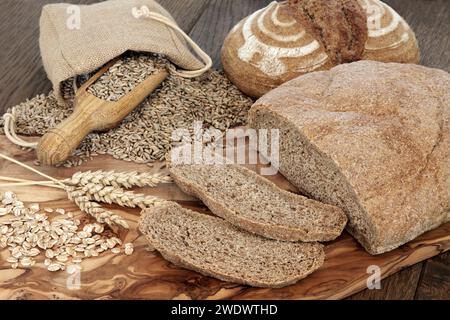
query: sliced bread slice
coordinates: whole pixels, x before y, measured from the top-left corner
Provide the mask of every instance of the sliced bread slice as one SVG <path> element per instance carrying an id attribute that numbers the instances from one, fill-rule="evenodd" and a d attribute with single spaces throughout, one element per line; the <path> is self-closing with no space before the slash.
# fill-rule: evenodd
<path id="1" fill-rule="evenodd" d="M 170 174 L 178 186 L 185 192 L 201 199 L 214 214 L 245 230 L 268 238 L 287 241 L 299 241 L 308 242 L 333 240 L 341 234 L 347 222 L 346 216 L 342 210 L 337 207 L 325 204 L 281 189 L 267 179 L 244 167 L 237 165 L 179 165 L 170 167 Z"/>
<path id="2" fill-rule="evenodd" d="M 278 288 L 292 284 L 305 277 L 320 267 L 323 263 L 325 257 L 322 245 L 317 243 L 303 243 L 283 242 L 264 238 L 247 232 L 236 227 L 220 218 L 199 213 L 186 209 L 173 202 L 167 202 L 163 205 L 144 210 L 139 222 L 139 228 L 151 245 L 167 260 L 175 264 L 221 280 L 252 286 Z"/>

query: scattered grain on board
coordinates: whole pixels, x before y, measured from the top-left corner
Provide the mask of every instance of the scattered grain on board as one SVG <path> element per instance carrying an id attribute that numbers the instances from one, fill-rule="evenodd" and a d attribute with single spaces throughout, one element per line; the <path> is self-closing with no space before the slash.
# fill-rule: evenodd
<path id="1" fill-rule="evenodd" d="M 117 159 L 139 163 L 149 163 L 159 160 L 164 160 L 165 154 L 180 142 L 172 135 L 176 129 L 187 129 L 192 136 L 194 122 L 201 121 L 205 129 L 217 129 L 223 131 L 234 126 L 246 124 L 247 115 L 253 101 L 241 93 L 221 72 L 211 71 L 198 78 L 187 79 L 171 74 L 167 80 L 138 107 L 116 128 L 104 133 L 93 133 L 88 136 L 74 153 L 72 158 L 62 165 L 69 167 L 77 166 L 99 154 L 108 154 Z M 42 94 L 7 110 L 16 117 L 16 129 L 19 134 L 30 135 L 42 135 L 70 115 L 73 110 L 73 78 L 63 84 L 63 94 L 69 103 L 65 106 L 59 105 L 52 91 L 47 95 Z M 163 63 L 171 64 L 160 57 L 157 63 L 146 55 L 131 54 L 122 58 L 127 60 L 117 70 L 127 69 L 123 77 L 115 77 L 112 85 L 107 85 L 106 78 L 92 85 L 94 91 L 108 99 L 113 99 L 111 90 L 120 95 L 129 90 L 128 83 L 134 79 L 141 79 L 143 74 L 151 73 Z M 0 120 L 0 128 L 4 121 Z"/>

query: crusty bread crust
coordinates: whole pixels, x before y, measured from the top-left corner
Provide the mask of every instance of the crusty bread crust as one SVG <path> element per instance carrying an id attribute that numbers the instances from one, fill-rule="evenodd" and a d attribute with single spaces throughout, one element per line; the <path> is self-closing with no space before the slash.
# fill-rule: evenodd
<path id="1" fill-rule="evenodd" d="M 321 26 L 329 31 L 328 49 L 324 47 L 324 43 L 314 30 L 306 28 L 299 23 L 285 28 L 274 23 L 270 18 L 275 15 L 282 23 L 286 23 L 293 13 L 286 3 L 273 3 L 266 8 L 245 18 L 232 29 L 225 39 L 221 53 L 223 68 L 228 78 L 242 91 L 252 97 L 258 98 L 282 84 L 301 75 L 315 71 L 329 70 L 337 64 L 338 60 L 345 61 L 357 59 L 370 60 L 385 62 L 418 63 L 420 59 L 420 52 L 418 43 L 413 31 L 404 19 L 397 14 L 394 10 L 379 0 L 358 0 L 358 4 L 352 1 L 345 0 L 343 5 L 336 6 L 341 11 L 335 10 L 339 15 L 331 19 L 321 18 Z M 378 11 L 384 12 L 380 21 L 382 30 L 369 30 L 363 25 L 362 20 L 367 21 L 370 15 L 376 15 Z M 360 11 L 362 4 L 369 4 L 365 13 L 368 17 L 361 17 Z M 339 23 L 342 33 L 337 34 L 332 21 L 344 21 Z M 326 15 L 333 15 L 320 8 L 315 9 Z M 289 40 L 303 33 L 302 39 Z M 305 53 L 313 45 L 317 45 L 315 50 Z M 285 41 L 273 40 L 274 34 Z M 267 30 L 261 30 L 259 26 L 260 21 Z M 325 4 L 337 1 L 323 0 Z M 251 35 L 244 34 L 252 31 Z M 264 14 L 266 19 L 261 20 Z M 363 47 L 363 52 L 358 51 Z M 370 12 L 369 8 L 374 9 Z"/>
<path id="2" fill-rule="evenodd" d="M 292 80 L 272 91 L 256 102 L 249 113 L 249 125 L 254 128 L 272 129 L 272 125 L 281 129 L 281 141 L 291 145 L 279 147 L 291 153 L 280 153 L 280 170 L 289 181 L 316 199 L 339 206 L 347 213 L 349 220 L 347 228 L 371 254 L 379 254 L 392 250 L 424 233 L 450 220 L 450 168 L 449 164 L 450 134 L 450 75 L 444 71 L 410 64 L 386 63 L 360 61 L 352 63 L 340 65 L 328 71 L 311 73 Z M 293 141 L 297 143 L 298 157 L 291 157 Z M 293 136 L 286 139 L 290 131 Z"/>
<path id="3" fill-rule="evenodd" d="M 316 226 L 314 230 L 309 226 L 295 226 L 287 225 L 280 221 L 276 223 L 269 223 L 256 220 L 246 215 L 245 209 L 233 205 L 216 196 L 213 196 L 208 190 L 185 174 L 186 168 L 194 166 L 169 166 L 171 176 L 176 184 L 186 193 L 194 196 L 202 200 L 207 207 L 216 215 L 241 228 L 248 231 L 268 238 L 286 241 L 301 241 L 305 242 L 326 241 L 331 241 L 337 238 L 342 232 L 347 222 L 346 216 L 342 210 L 334 206 L 329 205 L 297 195 L 279 188 L 269 180 L 242 166 L 234 165 L 221 165 L 224 171 L 232 171 L 234 175 L 239 175 L 247 178 L 256 180 L 259 186 L 267 188 L 272 191 L 273 195 L 279 195 L 294 205 L 300 203 L 314 211 L 318 215 L 324 214 L 330 217 L 326 227 L 320 228 Z M 254 197 L 257 190 L 238 190 Z M 270 214 L 270 212 L 260 211 L 261 215 Z M 216 177 L 210 176 L 210 179 L 220 179 L 220 177 Z M 199 167 L 208 168 L 208 165 Z M 261 198 L 255 202 L 263 201 Z M 311 216 L 311 220 L 315 219 Z"/>
<path id="4" fill-rule="evenodd" d="M 224 281 L 257 287 L 281 288 L 295 283 L 304 278 L 322 266 L 325 258 L 323 246 L 317 243 L 285 243 L 260 237 L 240 230 L 229 223 L 219 218 L 198 213 L 184 208 L 173 202 L 167 202 L 165 205 L 144 210 L 139 221 L 139 228 L 146 238 L 151 246 L 155 248 L 165 259 L 177 265 Z M 214 261 L 214 250 L 222 250 L 216 246 L 209 246 L 197 241 L 202 236 L 193 231 L 164 238 L 159 235 L 165 232 L 164 225 L 172 217 L 179 224 L 185 224 L 188 231 L 191 224 L 201 224 L 210 229 L 214 236 L 219 237 L 224 234 L 228 236 L 218 239 L 218 246 L 226 245 L 231 242 L 230 247 L 224 251 L 220 261 Z M 255 265 L 262 262 L 258 257 L 261 253 L 254 243 L 258 243 L 271 251 L 265 253 L 270 255 L 265 259 L 264 265 Z M 173 242 L 178 235 L 196 247 L 182 247 Z M 233 270 L 230 265 L 236 263 L 232 255 L 240 257 L 245 265 L 241 265 L 240 271 Z M 281 259 L 293 266 L 286 272 L 276 265 Z M 261 272 L 251 272 L 252 267 L 256 270 L 265 270 Z M 190 250 L 196 251 L 196 255 L 191 254 Z M 234 253 L 227 256 L 228 250 Z M 246 242 L 252 242 L 247 247 Z"/>

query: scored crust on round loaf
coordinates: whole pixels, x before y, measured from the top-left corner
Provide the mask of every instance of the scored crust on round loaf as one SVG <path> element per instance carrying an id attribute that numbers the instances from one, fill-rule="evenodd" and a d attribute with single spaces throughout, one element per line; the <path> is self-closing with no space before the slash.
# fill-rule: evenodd
<path id="1" fill-rule="evenodd" d="M 236 165 L 178 165 L 169 167 L 170 173 L 176 184 L 185 192 L 201 199 L 214 214 L 241 228 L 253 233 L 269 238 L 287 241 L 300 241 L 309 242 L 334 240 L 340 235 L 345 227 L 347 220 L 346 216 L 342 210 L 334 206 L 327 205 L 281 189 L 265 178 L 242 166 Z"/>
<path id="2" fill-rule="evenodd" d="M 151 246 L 161 253 L 165 259 L 179 266 L 225 281 L 258 287 L 267 287 L 278 288 L 293 284 L 321 267 L 325 257 L 322 245 L 315 243 L 293 243 L 267 239 L 244 231 L 219 218 L 195 212 L 184 208 L 174 202 L 168 202 L 163 205 L 144 210 L 139 221 L 139 228 L 146 238 Z"/>
<path id="3" fill-rule="evenodd" d="M 285 2 L 273 2 L 266 7 L 257 11 L 245 18 L 234 27 L 226 37 L 222 50 L 222 63 L 227 77 L 242 91 L 248 95 L 257 98 L 283 83 L 300 75 L 315 71 L 328 70 L 337 64 L 329 56 L 320 38 L 313 32 L 307 30 L 293 18 L 291 10 Z M 394 10 L 380 0 L 358 0 L 359 6 L 365 13 L 368 30 L 363 53 L 361 59 L 387 62 L 418 63 L 420 54 L 417 41 L 414 33 L 404 19 Z M 357 34 L 361 36 L 352 37 L 353 41 L 349 42 L 351 50 L 345 50 L 351 53 L 361 47 L 364 31 L 358 31 L 362 27 L 357 14 L 350 20 L 351 24 L 344 23 L 341 30 L 353 30 L 351 34 Z M 350 9 L 347 13 L 357 12 L 357 9 Z M 335 38 L 341 40 L 344 36 Z M 324 27 L 328 26 L 324 21 Z"/>
<path id="4" fill-rule="evenodd" d="M 443 223 L 450 220 L 450 167 L 449 163 L 450 133 L 450 75 L 444 71 L 411 64 L 383 63 L 368 61 L 361 61 L 340 65 L 328 71 L 311 73 L 292 80 L 267 94 L 252 107 L 249 116 L 249 126 L 258 129 L 280 128 L 280 172 L 304 193 L 315 199 L 338 206 L 344 210 L 349 218 L 348 229 L 371 254 L 378 254 L 392 250 Z"/>

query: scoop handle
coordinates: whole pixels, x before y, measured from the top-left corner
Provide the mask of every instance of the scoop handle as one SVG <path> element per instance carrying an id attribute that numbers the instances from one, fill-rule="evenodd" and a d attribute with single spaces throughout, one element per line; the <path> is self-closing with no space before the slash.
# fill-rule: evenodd
<path id="1" fill-rule="evenodd" d="M 56 165 L 68 159 L 88 134 L 94 131 L 104 131 L 109 130 L 115 127 L 152 92 L 165 80 L 168 75 L 167 70 L 161 70 L 156 73 L 148 77 L 131 91 L 124 96 L 118 101 L 114 102 L 106 101 L 96 97 L 87 91 L 87 86 L 81 87 L 76 96 L 75 101 L 75 108 L 73 114 L 43 136 L 40 141 L 37 147 L 37 156 L 40 162 L 45 165 Z"/>

